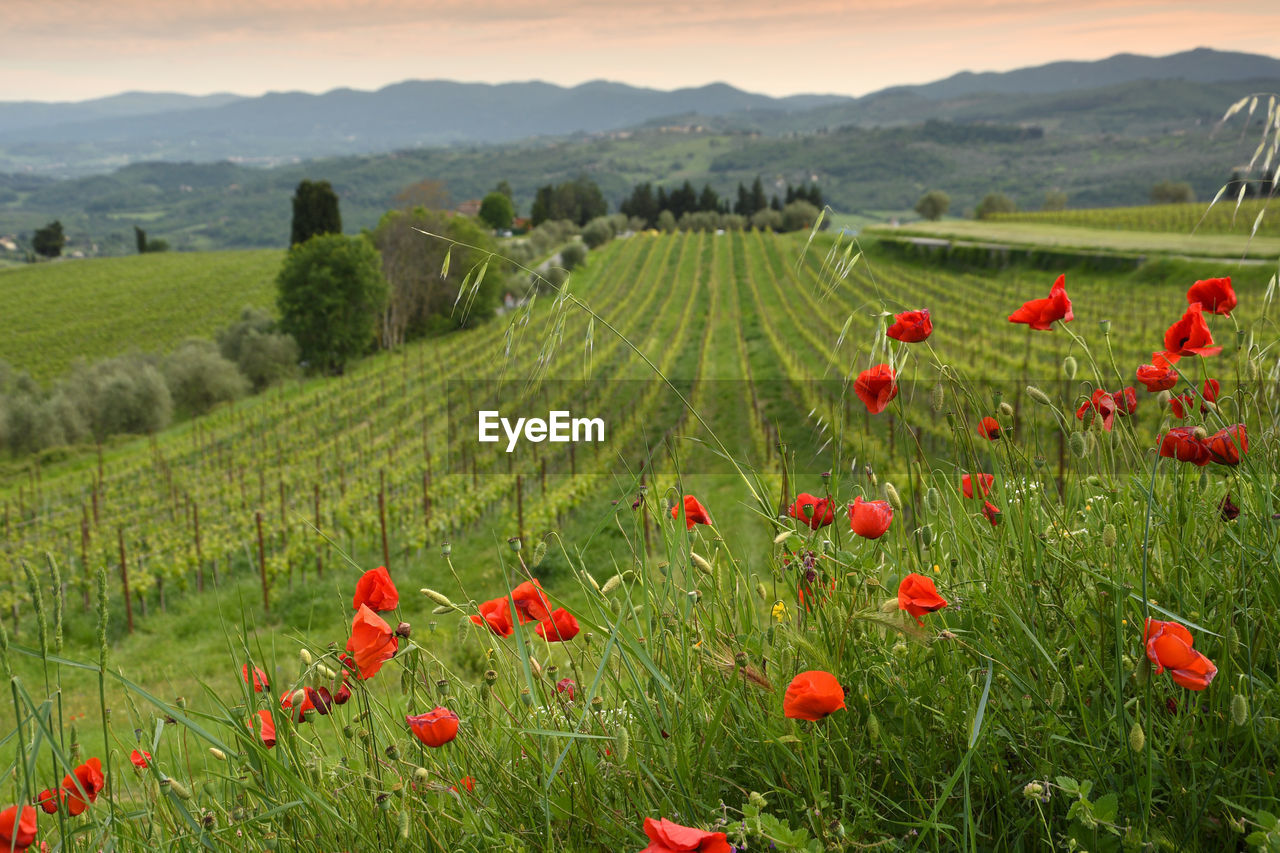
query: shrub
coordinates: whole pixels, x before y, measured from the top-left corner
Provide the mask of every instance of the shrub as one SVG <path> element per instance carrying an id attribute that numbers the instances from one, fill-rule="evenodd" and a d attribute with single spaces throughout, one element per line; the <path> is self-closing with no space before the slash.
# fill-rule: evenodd
<path id="1" fill-rule="evenodd" d="M 121 433 L 150 434 L 167 426 L 172 417 L 172 398 L 161 371 L 145 357 L 135 354 L 110 359 L 91 365 L 78 364 L 62 387 L 83 414 L 93 436 L 100 441 L 109 436 Z"/>
<path id="2" fill-rule="evenodd" d="M 940 190 L 931 190 L 923 195 L 917 202 L 914 209 L 922 218 L 932 221 L 938 220 L 949 211 L 950 199 L 948 194 Z"/>
<path id="3" fill-rule="evenodd" d="M 787 231 L 809 230 L 817 220 L 820 212 L 812 203 L 802 200 L 797 200 L 786 205 L 782 212 L 782 230 Z"/>
<path id="4" fill-rule="evenodd" d="M 783 217 L 781 212 L 767 208 L 754 212 L 751 218 L 751 223 L 752 227 L 758 230 L 771 230 L 777 232 L 783 231 Z"/>
<path id="5" fill-rule="evenodd" d="M 581 243 L 571 243 L 560 251 L 560 266 L 566 270 L 571 271 L 585 261 L 587 254 L 587 249 Z"/>
<path id="6" fill-rule="evenodd" d="M 1007 195 L 997 192 L 986 194 L 975 209 L 974 215 L 977 220 L 985 219 L 996 213 L 1012 213 L 1017 211 L 1016 203 Z"/>
<path id="7" fill-rule="evenodd" d="M 587 248 L 594 249 L 606 243 L 615 236 L 615 226 L 609 217 L 598 217 L 586 225 L 582 232 L 582 239 Z"/>
<path id="8" fill-rule="evenodd" d="M 254 394 L 274 383 L 296 374 L 298 359 L 298 346 L 292 337 L 277 330 L 277 324 L 267 312 L 254 307 L 245 307 L 239 320 L 218 333 L 217 342 L 222 357 L 235 363 L 241 373 L 251 384 Z"/>
<path id="9" fill-rule="evenodd" d="M 165 359 L 164 375 L 173 403 L 182 411 L 191 415 L 205 414 L 217 404 L 237 399 L 248 391 L 250 384 L 235 363 L 223 357 L 215 343 L 203 340 L 187 340 Z"/>

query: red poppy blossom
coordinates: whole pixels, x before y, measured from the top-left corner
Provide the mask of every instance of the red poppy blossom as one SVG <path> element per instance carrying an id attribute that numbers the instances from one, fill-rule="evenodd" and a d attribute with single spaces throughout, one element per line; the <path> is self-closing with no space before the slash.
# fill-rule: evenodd
<path id="1" fill-rule="evenodd" d="M 549 614 L 548 618 L 539 624 L 536 630 L 536 634 L 548 642 L 562 642 L 571 640 L 579 633 L 580 627 L 575 617 L 563 608 L 557 608 Z"/>
<path id="2" fill-rule="evenodd" d="M 888 530 L 893 518 L 893 510 L 887 500 L 864 501 L 859 495 L 848 508 L 851 530 L 858 535 L 870 539 L 878 539 Z"/>
<path id="3" fill-rule="evenodd" d="M 270 710 L 263 709 L 256 712 L 257 724 L 257 731 L 260 740 L 267 749 L 275 747 L 277 740 L 276 728 Z M 246 725 L 253 731 L 255 727 L 252 721 Z"/>
<path id="4" fill-rule="evenodd" d="M 1192 648 L 1193 638 L 1186 627 L 1176 622 L 1155 620 L 1147 618 L 1143 640 L 1148 658 L 1156 667 L 1155 674 L 1161 674 L 1167 668 L 1176 684 L 1195 691 L 1206 689 L 1217 673 L 1217 668 L 1204 654 Z"/>
<path id="5" fill-rule="evenodd" d="M 469 793 L 474 791 L 475 783 L 474 777 L 468 775 L 459 779 L 458 786 L 451 786 L 450 791 L 454 793 L 459 793 L 459 787 L 463 788 Z"/>
<path id="6" fill-rule="evenodd" d="M 1248 442 L 1246 429 L 1244 424 L 1234 424 L 1219 431 L 1205 439 L 1204 444 L 1213 462 L 1229 466 L 1234 466 L 1239 464 L 1241 456 L 1248 452 Z"/>
<path id="7" fill-rule="evenodd" d="M 398 592 L 385 567 L 380 567 L 365 572 L 357 582 L 353 602 L 353 609 L 358 610 L 362 604 L 377 612 L 381 612 L 395 609 L 399 602 Z"/>
<path id="8" fill-rule="evenodd" d="M 540 581 L 536 578 L 520 584 L 512 590 L 511 596 L 520 625 L 533 621 L 543 621 L 548 618 L 550 610 L 550 603 L 542 591 Z"/>
<path id="9" fill-rule="evenodd" d="M 811 609 L 810 602 L 819 603 L 826 600 L 834 591 L 835 581 L 833 577 L 828 583 L 826 592 L 822 593 L 821 584 L 817 585 L 817 590 L 809 581 L 803 581 L 798 590 L 798 604 L 808 613 Z M 806 588 L 809 593 L 806 595 Z"/>
<path id="10" fill-rule="evenodd" d="M 1202 401 L 1200 407 L 1201 413 L 1209 411 L 1209 406 L 1206 404 L 1216 403 L 1218 399 L 1220 391 L 1220 384 L 1218 380 L 1214 379 L 1206 379 L 1203 385 L 1202 396 Z"/>
<path id="11" fill-rule="evenodd" d="M 361 679 L 367 679 L 373 677 L 385 662 L 393 657 L 398 649 L 398 640 L 389 625 L 366 605 L 361 605 L 352 623 L 352 632 L 345 649 L 352 654 Z"/>
<path id="12" fill-rule="evenodd" d="M 835 677 L 829 672 L 816 670 L 803 672 L 794 677 L 787 687 L 783 702 L 784 716 L 788 718 L 815 721 L 820 720 L 837 710 L 845 708 L 845 692 Z"/>
<path id="13" fill-rule="evenodd" d="M 336 693 L 333 694 L 333 703 L 337 705 L 342 705 L 349 701 L 352 694 L 350 688 L 346 682 L 347 674 L 345 670 L 343 673 L 343 680 Z"/>
<path id="14" fill-rule="evenodd" d="M 1071 303 L 1065 289 L 1065 275 L 1060 275 L 1052 286 L 1049 297 L 1027 301 L 1008 318 L 1011 323 L 1024 323 L 1036 330 L 1051 330 L 1053 321 L 1069 322 L 1074 319 Z"/>
<path id="15" fill-rule="evenodd" d="M 1111 394 L 1116 407 L 1116 414 L 1123 416 L 1130 416 L 1136 413 L 1137 405 L 1137 399 L 1134 387 L 1127 387 Z"/>
<path id="16" fill-rule="evenodd" d="M 923 625 L 922 615 L 939 610 L 948 606 L 948 602 L 939 595 L 932 579 L 916 573 L 910 573 L 903 578 L 898 589 L 898 607 L 914 617 L 919 625 Z"/>
<path id="17" fill-rule="evenodd" d="M 828 497 L 820 499 L 813 495 L 802 492 L 788 510 L 789 516 L 800 521 L 815 531 L 834 522 L 834 502 Z"/>
<path id="18" fill-rule="evenodd" d="M 980 420 L 977 430 L 978 434 L 983 437 L 993 441 L 999 439 L 1002 433 L 999 423 L 994 417 L 986 416 Z"/>
<path id="19" fill-rule="evenodd" d="M 1240 508 L 1233 502 L 1229 493 L 1223 497 L 1219 505 L 1220 516 L 1223 521 L 1233 521 L 1240 515 Z"/>
<path id="20" fill-rule="evenodd" d="M 35 803 L 47 814 L 55 814 L 58 810 L 61 797 L 61 790 L 57 793 L 49 789 L 44 789 L 37 797 Z"/>
<path id="21" fill-rule="evenodd" d="M 712 522 L 705 507 L 693 495 L 684 495 L 683 504 L 687 528 L 691 531 L 696 523 L 710 526 Z M 673 506 L 671 511 L 672 519 L 679 519 L 680 506 Z"/>
<path id="22" fill-rule="evenodd" d="M 1170 409 L 1173 416 L 1179 419 L 1184 419 L 1193 413 L 1197 399 L 1189 391 L 1179 395 L 1174 395 L 1170 397 Z"/>
<path id="23" fill-rule="evenodd" d="M 1178 373 L 1167 366 L 1157 366 L 1153 364 L 1144 364 L 1137 368 L 1136 377 L 1146 388 L 1150 392 L 1154 393 L 1172 388 L 1178 383 Z"/>
<path id="24" fill-rule="evenodd" d="M 140 769 L 146 769 L 152 757 L 150 753 L 145 751 L 140 751 L 136 749 L 131 751 L 130 758 L 131 763 L 136 767 Z"/>
<path id="25" fill-rule="evenodd" d="M 510 601 L 506 596 L 484 602 L 479 605 L 479 615 L 471 615 L 470 620 L 477 625 L 486 625 L 496 635 L 502 637 L 508 637 L 512 635 L 514 628 L 511 614 Z"/>
<path id="26" fill-rule="evenodd" d="M 646 817 L 644 821 L 644 831 L 651 843 L 639 853 L 733 853 L 724 832 L 709 832 L 676 824 L 665 819 L 656 820 Z"/>
<path id="27" fill-rule="evenodd" d="M 1171 458 L 1201 466 L 1207 465 L 1212 458 L 1205 441 L 1196 434 L 1197 429 L 1192 427 L 1174 427 L 1159 437 L 1159 456 Z"/>
<path id="28" fill-rule="evenodd" d="M 880 414 L 896 396 L 898 392 L 898 386 L 896 382 L 896 372 L 887 364 L 879 364 L 860 373 L 854 384 L 855 393 L 871 414 Z"/>
<path id="29" fill-rule="evenodd" d="M 930 313 L 927 309 L 903 312 L 895 315 L 895 321 L 886 331 L 887 336 L 896 340 L 907 343 L 921 342 L 930 336 L 933 330 Z"/>
<path id="30" fill-rule="evenodd" d="M 1088 400 L 1079 407 L 1076 413 L 1076 417 L 1083 421 L 1087 412 L 1093 410 L 1101 418 L 1104 431 L 1111 431 L 1117 408 L 1115 399 L 1112 394 L 1102 389 L 1096 389 Z"/>
<path id="31" fill-rule="evenodd" d="M 984 501 L 982 512 L 984 516 L 990 523 L 993 527 L 998 526 L 1001 516 L 1001 510 L 989 501 Z"/>
<path id="32" fill-rule="evenodd" d="M 265 672 L 260 668 L 255 666 L 252 671 L 253 673 L 253 686 L 255 692 L 265 692 L 269 690 L 268 678 Z M 247 685 L 250 679 L 250 671 L 248 663 L 242 666 L 242 678 Z"/>
<path id="33" fill-rule="evenodd" d="M 428 712 L 414 716 L 406 716 L 406 720 L 412 732 L 419 741 L 429 747 L 438 748 L 453 740 L 457 734 L 459 726 L 459 717 L 452 711 L 439 706 Z"/>
<path id="34" fill-rule="evenodd" d="M 1211 356 L 1221 352 L 1222 346 L 1214 346 L 1212 336 L 1203 315 L 1200 303 L 1192 303 L 1181 318 L 1167 330 L 1164 340 L 1165 350 L 1161 355 L 1169 363 L 1175 362 L 1182 356 L 1196 355 Z"/>
<path id="35" fill-rule="evenodd" d="M 1203 310 L 1211 313 L 1229 316 L 1231 312 L 1237 305 L 1237 298 L 1229 277 L 1196 281 L 1188 290 L 1187 297 L 1189 304 L 1200 304 Z"/>
<path id="36" fill-rule="evenodd" d="M 0 812 L 0 852 L 16 851 L 20 853 L 35 843 L 35 837 L 37 833 L 37 813 L 34 807 L 13 805 Z"/>
<path id="37" fill-rule="evenodd" d="M 317 688 L 307 687 L 287 692 L 281 696 L 281 709 L 289 712 L 295 723 L 300 723 L 308 720 L 308 713 L 315 712 L 322 716 L 327 715 L 333 703 L 330 691 L 325 687 Z"/>
<path id="38" fill-rule="evenodd" d="M 572 679 L 566 677 L 556 683 L 556 688 L 558 693 L 566 695 L 571 702 L 575 698 L 576 688 L 576 682 Z"/>
<path id="39" fill-rule="evenodd" d="M 62 785 L 68 814 L 76 816 L 82 813 L 88 805 L 96 801 L 98 795 L 105 785 L 105 779 L 101 769 L 101 760 L 95 757 L 77 767 L 74 776 L 70 774 L 65 776 Z"/>
<path id="40" fill-rule="evenodd" d="M 965 474 L 961 477 L 962 482 L 961 491 L 965 498 L 973 499 L 974 495 L 974 477 L 976 479 L 981 496 L 985 498 L 990 492 L 992 488 L 994 480 L 994 475 L 981 473 L 975 475 Z"/>

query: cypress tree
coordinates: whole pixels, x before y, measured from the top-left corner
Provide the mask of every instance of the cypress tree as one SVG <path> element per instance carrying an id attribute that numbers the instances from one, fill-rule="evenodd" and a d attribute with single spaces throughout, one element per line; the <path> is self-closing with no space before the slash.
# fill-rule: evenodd
<path id="1" fill-rule="evenodd" d="M 291 233 L 291 246 L 305 242 L 313 236 L 331 233 L 341 233 L 342 229 L 338 197 L 328 181 L 315 182 L 304 179 L 298 186 L 293 198 L 293 215 Z"/>

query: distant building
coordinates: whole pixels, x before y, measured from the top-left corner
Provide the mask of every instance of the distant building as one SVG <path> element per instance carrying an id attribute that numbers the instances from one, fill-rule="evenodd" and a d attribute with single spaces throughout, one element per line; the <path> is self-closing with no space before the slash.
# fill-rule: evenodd
<path id="1" fill-rule="evenodd" d="M 482 200 L 476 199 L 472 199 L 459 203 L 455 209 L 455 212 L 460 215 L 471 216 L 477 216 L 482 204 Z"/>

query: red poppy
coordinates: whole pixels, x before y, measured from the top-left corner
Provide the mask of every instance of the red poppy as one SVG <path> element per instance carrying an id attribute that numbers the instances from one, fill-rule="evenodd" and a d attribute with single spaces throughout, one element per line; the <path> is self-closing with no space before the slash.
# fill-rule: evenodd
<path id="1" fill-rule="evenodd" d="M 572 639 L 579 633 L 580 627 L 575 617 L 563 608 L 557 608 L 549 614 L 548 619 L 540 623 L 536 629 L 536 634 L 548 642 L 564 642 Z"/>
<path id="2" fill-rule="evenodd" d="M 333 702 L 330 692 L 326 687 L 315 688 L 306 687 L 296 690 L 287 692 L 281 696 L 281 709 L 289 711 L 295 723 L 305 722 L 309 719 L 308 714 L 313 711 L 323 716 L 328 714 Z"/>
<path id="3" fill-rule="evenodd" d="M 1092 409 L 1101 417 L 1104 430 L 1111 431 L 1117 408 L 1116 401 L 1112 394 L 1102 389 L 1096 389 L 1088 400 L 1083 403 L 1077 410 L 1076 417 L 1083 421 L 1086 413 Z"/>
<path id="4" fill-rule="evenodd" d="M 710 526 L 712 522 L 705 507 L 693 495 L 684 495 L 683 504 L 687 528 L 691 530 L 696 523 Z M 671 511 L 672 519 L 678 519 L 680 506 L 673 506 Z"/>
<path id="5" fill-rule="evenodd" d="M 828 497 L 820 499 L 813 495 L 806 493 L 801 493 L 789 508 L 789 516 L 799 520 L 815 531 L 834 522 L 834 501 Z"/>
<path id="6" fill-rule="evenodd" d="M 982 418 L 979 423 L 977 431 L 979 435 L 993 441 L 1001 438 L 1001 429 L 999 423 L 994 417 L 987 416 Z"/>
<path id="7" fill-rule="evenodd" d="M 1214 346 L 1211 333 L 1203 316 L 1200 303 L 1192 303 L 1181 319 L 1174 323 L 1167 331 L 1164 339 L 1165 351 L 1160 354 L 1169 363 L 1175 362 L 1182 356 L 1194 355 L 1211 356 L 1221 352 L 1222 346 Z"/>
<path id="8" fill-rule="evenodd" d="M 399 602 L 398 592 L 385 567 L 378 567 L 363 574 L 357 583 L 353 600 L 353 609 L 358 610 L 363 604 L 376 612 L 381 612 L 395 609 Z"/>
<path id="9" fill-rule="evenodd" d="M 810 721 L 818 721 L 837 710 L 845 708 L 845 692 L 835 677 L 829 672 L 817 670 L 803 672 L 794 677 L 786 689 L 783 705 L 785 717 Z"/>
<path id="10" fill-rule="evenodd" d="M 68 814 L 75 817 L 85 811 L 88 805 L 96 801 L 98 795 L 105 785 L 105 779 L 101 770 L 101 760 L 95 757 L 77 767 L 73 778 L 71 774 L 65 775 L 62 786 Z"/>
<path id="11" fill-rule="evenodd" d="M 414 716 L 406 716 L 406 720 L 413 734 L 426 746 L 434 748 L 440 747 L 456 738 L 459 726 L 459 718 L 453 711 L 438 706 L 429 712 Z"/>
<path id="12" fill-rule="evenodd" d="M 333 694 L 333 703 L 337 705 L 342 705 L 349 701 L 352 694 L 350 689 L 346 682 L 347 674 L 345 670 L 343 673 L 343 681 L 340 685 L 336 693 Z"/>
<path id="13" fill-rule="evenodd" d="M 263 709 L 256 712 L 256 716 L 258 720 L 257 732 L 261 741 L 266 748 L 271 748 L 275 746 L 277 741 L 276 730 L 272 716 L 269 710 Z M 251 731 L 255 728 L 251 721 L 247 724 Z"/>
<path id="14" fill-rule="evenodd" d="M 361 679 L 367 679 L 373 677 L 385 662 L 395 655 L 398 649 L 398 640 L 389 625 L 366 605 L 361 605 L 352 623 L 352 632 L 345 649 L 352 654 Z"/>
<path id="15" fill-rule="evenodd" d="M 916 619 L 918 624 L 923 625 L 921 616 L 927 613 L 934 612 L 948 606 L 948 602 L 939 595 L 932 579 L 916 573 L 910 573 L 902 579 L 898 592 L 898 606 Z"/>
<path id="16" fill-rule="evenodd" d="M 644 821 L 644 831 L 651 843 L 639 853 L 733 853 L 724 832 L 709 832 L 676 824 L 665 819 L 656 820 L 646 817 Z"/>
<path id="17" fill-rule="evenodd" d="M 895 315 L 895 322 L 885 331 L 888 337 L 907 343 L 921 342 L 930 336 L 933 330 L 930 313 L 927 309 L 903 312 Z"/>
<path id="18" fill-rule="evenodd" d="M 140 751 L 136 749 L 131 751 L 130 758 L 131 763 L 136 767 L 140 769 L 146 769 L 152 757 L 150 753 L 145 751 Z"/>
<path id="19" fill-rule="evenodd" d="M 255 666 L 253 669 L 253 686 L 255 692 L 265 692 L 269 690 L 268 678 L 265 672 L 260 668 Z M 242 667 L 242 677 L 245 683 L 249 684 L 249 665 L 245 663 Z"/>
<path id="20" fill-rule="evenodd" d="M 534 579 L 522 583 L 512 590 L 511 596 L 520 625 L 533 621 L 543 621 L 548 618 L 550 610 L 550 604 L 543 592 L 538 579 Z"/>
<path id="21" fill-rule="evenodd" d="M 830 594 L 834 592 L 835 582 L 834 578 L 829 581 L 826 593 L 820 595 L 822 585 L 818 585 L 816 593 L 814 587 L 809 581 L 803 581 L 798 589 L 798 603 L 806 612 L 810 611 L 811 607 L 809 602 L 819 603 L 827 599 Z M 806 588 L 809 592 L 806 596 Z"/>
<path id="22" fill-rule="evenodd" d="M 503 637 L 511 636 L 514 628 L 511 615 L 510 600 L 505 596 L 479 604 L 479 615 L 470 616 L 471 621 L 479 625 L 487 625 L 494 634 Z"/>
<path id="23" fill-rule="evenodd" d="M 37 813 L 34 807 L 13 805 L 0 812 L 0 851 L 7 853 L 14 851 L 20 853 L 35 843 L 35 838 L 37 831 Z"/>
<path id="24" fill-rule="evenodd" d="M 983 514 L 993 527 L 998 526 L 1001 516 L 1001 510 L 989 501 L 984 501 L 984 505 L 982 511 Z"/>
<path id="25" fill-rule="evenodd" d="M 1193 394 L 1188 392 L 1178 395 L 1174 395 L 1170 397 L 1170 404 L 1171 414 L 1178 419 L 1184 419 L 1192 413 L 1195 407 L 1196 399 Z"/>
<path id="26" fill-rule="evenodd" d="M 994 480 L 994 476 L 990 474 L 980 473 L 975 475 L 965 474 L 962 477 L 962 482 L 961 491 L 965 498 L 973 499 L 974 495 L 973 478 L 976 477 L 981 496 L 985 498 L 990 493 Z"/>
<path id="27" fill-rule="evenodd" d="M 1218 399 L 1220 391 L 1220 383 L 1215 379 L 1206 379 L 1203 385 L 1202 398 L 1200 409 L 1202 413 L 1210 410 L 1207 404 L 1215 403 Z"/>
<path id="28" fill-rule="evenodd" d="M 1241 456 L 1248 452 L 1248 442 L 1245 424 L 1236 424 L 1227 427 L 1206 438 L 1204 443 L 1212 461 L 1223 465 L 1234 466 L 1239 464 Z"/>
<path id="29" fill-rule="evenodd" d="M 1157 366 L 1153 364 L 1145 364 L 1138 367 L 1136 373 L 1137 379 L 1145 386 L 1148 391 L 1153 393 L 1173 388 L 1177 384 L 1178 374 L 1172 369 L 1166 366 Z"/>
<path id="30" fill-rule="evenodd" d="M 1229 316 L 1237 304 L 1237 298 L 1229 277 L 1196 281 L 1189 289 L 1187 293 L 1187 299 L 1190 304 L 1200 304 L 1206 312 Z"/>
<path id="31" fill-rule="evenodd" d="M 60 801 L 62 798 L 61 790 L 57 793 L 49 789 L 44 789 L 37 797 L 35 802 L 46 814 L 55 814 L 58 810 Z"/>
<path id="32" fill-rule="evenodd" d="M 575 698 L 576 688 L 576 682 L 572 679 L 566 677 L 556 683 L 557 692 L 566 695 L 571 702 Z"/>
<path id="33" fill-rule="evenodd" d="M 1220 515 L 1223 521 L 1233 521 L 1240 515 L 1240 508 L 1233 502 L 1229 493 L 1222 499 L 1219 505 Z"/>
<path id="34" fill-rule="evenodd" d="M 470 793 L 474 791 L 475 783 L 475 779 L 469 775 L 459 779 L 458 786 L 451 786 L 450 791 L 454 793 L 459 793 L 459 786 L 463 788 Z"/>
<path id="35" fill-rule="evenodd" d="M 1176 684 L 1191 690 L 1204 690 L 1217 674 L 1217 668 L 1204 654 L 1192 648 L 1193 639 L 1187 628 L 1179 623 L 1161 621 L 1147 618 L 1143 640 L 1148 658 L 1156 667 L 1155 674 L 1160 674 L 1167 668 Z"/>
<path id="36" fill-rule="evenodd" d="M 1207 465 L 1212 458 L 1205 441 L 1196 434 L 1198 428 L 1188 427 L 1175 427 L 1159 437 L 1159 455 L 1163 457 L 1174 458 L 1180 461 L 1193 463 L 1198 466 Z"/>
<path id="37" fill-rule="evenodd" d="M 880 414 L 898 393 L 895 370 L 887 364 L 879 364 L 860 373 L 854 384 L 854 392 L 864 404 L 871 414 Z"/>
<path id="38" fill-rule="evenodd" d="M 1051 288 L 1049 297 L 1027 301 L 1008 318 L 1011 323 L 1026 323 L 1034 330 L 1051 330 L 1053 321 L 1069 322 L 1074 318 L 1071 304 L 1065 289 L 1065 275 L 1060 275 Z"/>
<path id="39" fill-rule="evenodd" d="M 859 495 L 848 508 L 851 530 L 858 535 L 870 539 L 878 539 L 888 530 L 893 518 L 893 510 L 887 500 L 864 501 Z"/>
<path id="40" fill-rule="evenodd" d="M 1130 416 L 1136 413 L 1137 405 L 1136 391 L 1133 387 L 1127 387 L 1111 394 L 1116 407 L 1116 414 L 1123 416 Z"/>

